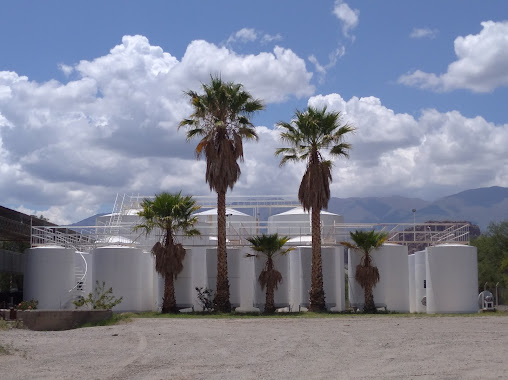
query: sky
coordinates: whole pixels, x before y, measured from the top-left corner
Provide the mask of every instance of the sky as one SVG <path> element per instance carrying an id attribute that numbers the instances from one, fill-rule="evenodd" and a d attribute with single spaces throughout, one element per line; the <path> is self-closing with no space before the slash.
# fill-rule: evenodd
<path id="1" fill-rule="evenodd" d="M 260 141 L 246 143 L 242 174 L 231 195 L 295 195 L 305 168 L 304 163 L 280 166 L 274 150 L 285 145 L 279 139 L 278 121 L 291 121 L 296 109 L 303 110 L 309 105 L 341 112 L 342 122 L 352 124 L 357 131 L 346 139 L 352 146 L 349 159 L 334 160 L 332 197 L 393 196 L 418 197 L 430 201 L 471 188 L 508 185 L 508 2 L 504 0 L 475 1 L 453 0 L 376 1 L 372 0 L 269 1 L 245 2 L 236 0 L 106 1 L 93 0 L 78 2 L 20 0 L 0 3 L 0 204 L 30 214 L 43 215 L 58 224 L 69 224 L 99 212 L 111 211 L 116 194 L 152 195 L 166 190 L 195 195 L 213 195 L 205 181 L 205 160 L 196 160 L 194 153 L 197 141 L 186 142 L 184 130 L 178 130 L 178 123 L 193 112 L 184 91 L 197 90 L 214 75 L 243 84 L 246 90 L 263 101 L 267 108 L 252 117 Z"/>

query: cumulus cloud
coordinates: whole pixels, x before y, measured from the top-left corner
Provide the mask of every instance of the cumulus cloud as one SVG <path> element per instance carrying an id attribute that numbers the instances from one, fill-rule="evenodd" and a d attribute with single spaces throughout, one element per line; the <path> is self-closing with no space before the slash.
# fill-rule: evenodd
<path id="1" fill-rule="evenodd" d="M 432 39 L 436 37 L 438 33 L 438 29 L 422 28 L 414 28 L 411 33 L 409 37 L 417 39 L 422 38 L 427 38 Z"/>
<path id="2" fill-rule="evenodd" d="M 347 101 L 337 94 L 313 96 L 308 104 L 319 107 L 327 106 L 329 110 L 340 111 L 345 122 L 352 123 L 358 130 L 349 139 L 353 146 L 349 161 L 339 160 L 334 167 L 334 182 L 332 189 L 332 196 L 354 196 L 371 195 L 374 188 L 379 195 L 395 195 L 418 196 L 428 199 L 434 199 L 464 189 L 496 185 L 507 186 L 508 162 L 504 147 L 508 144 L 508 124 L 496 125 L 480 117 L 468 118 L 455 111 L 441 113 L 434 109 L 423 110 L 417 119 L 411 115 L 398 113 L 382 105 L 380 99 L 373 97 L 358 98 L 354 97 Z"/>
<path id="3" fill-rule="evenodd" d="M 358 26 L 359 20 L 359 10 L 355 9 L 351 9 L 347 3 L 342 0 L 336 0 L 334 6 L 333 12 L 336 17 L 341 21 L 343 26 L 342 29 L 344 36 L 350 37 L 350 31 Z"/>
<path id="4" fill-rule="evenodd" d="M 499 22 L 487 21 L 481 23 L 482 29 L 478 34 L 457 37 L 454 42 L 455 53 L 458 59 L 448 66 L 447 72 L 439 75 L 418 70 L 402 75 L 397 81 L 402 84 L 437 91 L 451 91 L 457 89 L 466 89 L 480 93 L 491 92 L 497 88 L 508 86 L 508 21 Z"/>
<path id="5" fill-rule="evenodd" d="M 254 55 L 240 55 L 229 49 L 203 41 L 193 41 L 179 60 L 141 36 L 127 36 L 106 55 L 74 65 L 73 80 L 63 83 L 53 80 L 40 84 L 13 72 L 0 72 L 0 179 L 0 197 L 3 205 L 13 205 L 34 214 L 43 214 L 59 224 L 73 222 L 97 212 L 101 204 L 113 202 L 116 193 L 151 194 L 165 190 L 209 196 L 209 189 L 204 180 L 205 162 L 195 160 L 193 152 L 196 142 L 186 143 L 184 131 L 178 131 L 176 125 L 192 111 L 182 91 L 189 89 L 199 90 L 200 82 L 208 82 L 210 73 L 220 73 L 224 79 L 242 82 L 252 94 L 270 103 L 280 102 L 291 97 L 309 97 L 315 89 L 310 85 L 311 74 L 305 69 L 305 62 L 292 51 L 281 47 Z M 494 185 L 508 186 L 508 158 L 505 153 L 508 142 L 508 125 L 495 125 L 480 117 L 468 118 L 455 111 L 441 113 L 433 109 L 425 110 L 417 117 L 388 108 L 376 97 L 355 97 L 345 100 L 338 93 L 311 97 L 308 104 L 341 111 L 344 119 L 357 127 L 357 132 L 349 138 L 353 146 L 350 160 L 337 160 L 333 170 L 332 197 L 395 194 L 434 198 L 467 188 Z M 304 169 L 304 164 L 289 164 L 281 169 L 273 151 L 282 145 L 278 130 L 258 125 L 259 142 L 245 142 L 245 161 L 241 163 L 242 175 L 232 194 L 296 194 Z"/>
<path id="6" fill-rule="evenodd" d="M 203 41 L 194 41 L 189 44 L 183 57 L 178 59 L 158 46 L 152 46 L 144 36 L 127 36 L 107 54 L 90 61 L 84 60 L 71 67 L 77 79 L 64 83 L 53 80 L 40 84 L 14 72 L 0 72 L 0 175 L 4 180 L 0 181 L 0 196 L 3 205 L 20 205 L 35 214 L 43 214 L 58 223 L 73 222 L 96 212 L 101 204 L 113 201 L 115 192 L 150 194 L 163 190 L 181 190 L 195 194 L 208 194 L 208 187 L 204 182 L 204 162 L 195 161 L 193 145 L 185 143 L 185 133 L 177 129 L 178 122 L 191 113 L 189 102 L 183 91 L 190 89 L 199 90 L 201 82 L 209 81 L 210 74 L 220 74 L 224 80 L 240 82 L 255 96 L 269 103 L 283 101 L 291 97 L 311 96 L 315 88 L 309 83 L 313 74 L 306 70 L 305 61 L 288 48 L 276 47 L 270 52 L 247 55 L 240 55 L 229 49 Z"/>

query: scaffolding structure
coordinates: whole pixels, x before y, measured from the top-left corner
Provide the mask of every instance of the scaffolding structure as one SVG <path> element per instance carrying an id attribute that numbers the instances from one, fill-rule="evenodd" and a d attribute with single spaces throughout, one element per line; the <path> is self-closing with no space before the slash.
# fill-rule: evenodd
<path id="1" fill-rule="evenodd" d="M 105 223 L 91 226 L 33 226 L 31 230 L 31 246 L 58 245 L 88 251 L 98 246 L 115 244 L 131 246 L 149 250 L 160 237 L 160 231 L 148 236 L 141 232 L 134 232 L 135 223 L 128 216 L 136 215 L 140 210 L 142 200 L 151 197 L 136 195 L 117 195 L 113 211 Z M 469 244 L 469 223 L 335 223 L 331 225 L 321 224 L 322 245 L 334 246 L 349 240 L 351 231 L 360 230 L 373 230 L 386 232 L 388 236 L 387 242 L 397 244 L 413 245 L 414 247 L 443 244 Z M 228 220 L 226 228 L 227 232 L 227 244 L 232 247 L 250 246 L 247 238 L 262 233 L 277 233 L 290 237 L 292 244 L 310 245 L 311 226 L 302 227 L 300 222 L 278 222 L 260 221 L 255 218 L 252 222 Z M 239 197 L 227 197 L 227 207 L 238 209 L 252 209 L 255 216 L 259 215 L 259 209 L 266 208 L 290 208 L 301 206 L 296 197 L 280 196 Z M 200 221 L 198 227 L 202 236 L 190 238 L 182 236 L 176 236 L 185 246 L 205 246 L 216 245 L 217 227 L 216 221 Z M 215 197 L 194 197 L 202 208 L 215 208 Z"/>

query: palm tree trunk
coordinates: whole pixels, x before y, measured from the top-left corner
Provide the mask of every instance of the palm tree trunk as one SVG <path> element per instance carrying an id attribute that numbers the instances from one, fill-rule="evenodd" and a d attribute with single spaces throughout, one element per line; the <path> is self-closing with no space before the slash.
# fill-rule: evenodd
<path id="1" fill-rule="evenodd" d="M 377 309 L 376 309 L 373 296 L 373 287 L 369 285 L 365 287 L 364 292 L 364 312 L 367 313 L 375 313 Z"/>
<path id="2" fill-rule="evenodd" d="M 266 285 L 266 296 L 264 313 L 268 314 L 272 314 L 275 312 L 274 291 L 275 291 L 273 282 L 269 281 Z M 267 261 L 267 272 L 270 273 L 272 272 L 274 268 L 273 261 L 270 257 Z M 269 278 L 272 276 L 268 276 Z"/>
<path id="3" fill-rule="evenodd" d="M 214 301 L 215 307 L 217 311 L 227 313 L 231 312 L 227 262 L 226 237 L 226 191 L 218 191 L 217 210 L 218 245 L 217 252 L 217 284 L 216 295 Z"/>
<path id="4" fill-rule="evenodd" d="M 311 211 L 312 225 L 312 260 L 310 300 L 310 305 L 309 309 L 312 311 L 324 311 L 326 307 L 325 304 L 325 296 L 323 286 L 322 260 L 321 251 L 320 209 L 312 207 Z"/>
<path id="5" fill-rule="evenodd" d="M 178 312 L 176 305 L 175 291 L 174 282 L 174 277 L 172 273 L 166 273 L 164 277 L 164 290 L 163 303 L 161 313 L 173 313 Z"/>

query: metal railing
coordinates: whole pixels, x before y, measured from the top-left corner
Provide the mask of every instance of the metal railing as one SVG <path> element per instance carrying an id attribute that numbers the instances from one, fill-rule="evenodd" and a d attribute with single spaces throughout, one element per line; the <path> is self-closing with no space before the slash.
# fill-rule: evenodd
<path id="1" fill-rule="evenodd" d="M 327 245 L 339 245 L 341 241 L 349 241 L 349 232 L 357 230 L 369 230 L 384 231 L 388 233 L 388 242 L 407 245 L 414 244 L 436 245 L 448 243 L 469 244 L 469 225 L 465 223 L 422 223 L 418 224 L 408 223 L 335 223 L 331 225 L 321 224 L 322 244 Z M 161 232 L 155 231 L 149 236 L 139 231 L 135 233 L 133 229 L 135 223 L 130 222 L 118 225 L 100 226 L 86 226 L 77 228 L 72 226 L 60 226 L 56 227 L 44 226 L 32 227 L 32 246 L 51 245 L 58 245 L 88 251 L 95 247 L 114 244 L 133 246 L 149 250 L 161 236 Z M 274 233 L 291 238 L 297 244 L 308 244 L 311 233 L 311 226 L 301 222 L 244 222 L 228 221 L 226 227 L 227 240 L 230 246 L 246 246 L 250 245 L 246 238 L 263 233 Z M 216 245 L 217 235 L 217 222 L 200 222 L 197 226 L 202 236 L 189 238 L 179 234 L 176 238 L 186 246 L 203 246 Z"/>

